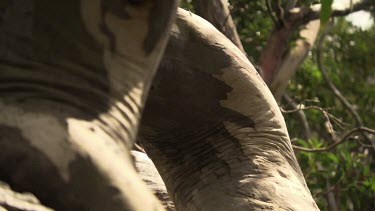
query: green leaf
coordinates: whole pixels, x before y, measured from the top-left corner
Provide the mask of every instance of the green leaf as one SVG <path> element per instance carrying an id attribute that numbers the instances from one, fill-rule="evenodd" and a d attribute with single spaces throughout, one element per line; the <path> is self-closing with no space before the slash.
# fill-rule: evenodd
<path id="1" fill-rule="evenodd" d="M 368 176 L 370 171 L 370 167 L 369 166 L 365 166 L 363 171 L 363 175 L 366 176 Z"/>
<path id="2" fill-rule="evenodd" d="M 335 154 L 331 153 L 328 152 L 327 155 L 328 158 L 335 163 L 338 163 L 339 162 L 339 158 L 337 158 L 337 156 Z"/>
<path id="3" fill-rule="evenodd" d="M 330 17 L 332 10 L 332 6 L 333 0 L 322 0 L 321 9 L 320 18 L 322 25 L 325 25 L 328 21 Z"/>

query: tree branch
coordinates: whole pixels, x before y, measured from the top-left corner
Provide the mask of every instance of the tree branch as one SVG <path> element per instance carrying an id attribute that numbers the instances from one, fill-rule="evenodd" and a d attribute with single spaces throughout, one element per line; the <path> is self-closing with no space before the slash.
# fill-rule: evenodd
<path id="1" fill-rule="evenodd" d="M 309 152 L 325 152 L 330 150 L 343 143 L 348 140 L 354 134 L 360 132 L 365 132 L 373 134 L 375 134 L 375 130 L 369 128 L 363 127 L 357 127 L 346 133 L 341 139 L 341 140 L 334 143 L 326 147 L 322 148 L 314 148 L 316 149 L 302 147 L 294 145 L 293 144 L 293 149 L 295 150 Z"/>
<path id="2" fill-rule="evenodd" d="M 318 42 L 317 51 L 317 62 L 324 79 L 328 85 L 328 86 L 333 93 L 335 97 L 339 99 L 343 106 L 347 109 L 354 119 L 356 123 L 356 125 L 360 127 L 364 125 L 363 124 L 361 118 L 357 112 L 344 96 L 341 93 L 333 83 L 330 79 L 330 78 L 322 62 L 322 52 L 321 54 L 324 39 L 325 37 L 328 33 L 332 26 L 328 25 L 323 32 Z M 374 148 L 375 148 L 375 141 L 372 141 L 364 132 L 363 135 L 366 139 L 367 141 L 371 142 Z"/>
<path id="3" fill-rule="evenodd" d="M 263 71 L 263 77 L 265 81 L 268 85 L 272 84 L 276 74 L 278 73 L 282 63 L 283 63 L 285 52 L 289 40 L 292 33 L 295 29 L 312 21 L 313 20 L 318 20 L 320 17 L 320 12 L 321 4 L 316 4 L 309 7 L 295 7 L 286 11 L 285 18 L 285 22 L 283 26 L 279 27 L 275 26 L 273 31 L 268 39 L 267 44 L 264 48 L 259 59 L 259 65 Z M 333 8 L 331 16 L 333 17 L 338 16 L 344 16 L 354 12 L 370 8 L 374 5 L 369 0 L 365 0 L 358 3 L 353 4 L 353 6 L 345 9 L 341 9 Z"/>
<path id="4" fill-rule="evenodd" d="M 321 4 L 315 4 L 310 7 L 306 8 L 294 8 L 288 12 L 288 18 L 289 22 L 294 23 L 295 26 L 299 26 L 320 18 L 321 8 Z M 343 9 L 332 8 L 331 18 L 332 17 L 345 16 L 352 13 L 363 10 L 370 9 L 375 4 L 368 0 L 364 0 L 357 3 L 353 4 L 347 8 Z"/>
<path id="5" fill-rule="evenodd" d="M 274 13 L 273 15 L 274 11 L 272 9 L 271 0 L 266 0 L 266 4 L 267 10 L 275 26 L 278 27 L 279 25 L 279 23 L 277 19 L 276 20 Z"/>
<path id="6" fill-rule="evenodd" d="M 330 79 L 330 78 L 322 62 L 322 52 L 321 54 L 323 42 L 326 35 L 327 34 L 330 27 L 328 27 L 322 35 L 318 42 L 317 51 L 317 62 L 324 79 L 331 90 L 335 96 L 336 97 L 337 97 L 347 110 L 351 113 L 354 118 L 356 122 L 357 126 L 362 126 L 362 121 L 359 115 L 354 109 L 353 107 L 341 93 L 333 83 Z"/>
<path id="7" fill-rule="evenodd" d="M 288 105 L 293 108 L 296 112 L 304 130 L 304 136 L 305 140 L 309 140 L 311 136 L 311 130 L 305 114 L 303 111 L 304 110 L 299 109 L 298 106 L 288 94 L 284 94 L 283 97 L 286 102 L 287 100 Z"/>
<path id="8" fill-rule="evenodd" d="M 308 52 L 311 50 L 314 45 L 316 39 L 320 28 L 320 20 L 314 20 L 305 25 L 299 32 L 300 38 L 295 41 L 295 46 L 288 50 L 286 54 L 283 57 L 278 67 L 278 71 L 274 75 L 272 82 L 269 86 L 276 100 L 279 101 L 288 85 L 289 80 L 290 80 L 306 57 Z"/>
<path id="9" fill-rule="evenodd" d="M 331 119 L 341 127 L 344 126 L 342 125 L 348 126 L 350 125 L 346 123 L 336 117 L 325 110 L 330 109 L 328 108 L 323 108 L 316 106 L 311 106 L 303 107 L 303 109 L 300 105 L 299 107 L 293 110 L 285 110 L 281 108 L 282 113 L 292 113 L 296 112 L 300 110 L 304 110 L 313 109 L 321 111 L 325 116 Z"/>
<path id="10" fill-rule="evenodd" d="M 278 16 L 279 22 L 281 26 L 286 26 L 287 23 L 285 19 L 285 12 L 283 6 L 282 8 L 282 4 L 281 0 L 277 0 L 277 11 L 276 9 Z"/>
<path id="11" fill-rule="evenodd" d="M 246 55 L 245 51 L 240 40 L 237 30 L 232 18 L 227 4 L 227 0 L 209 0 L 211 1 L 203 0 L 194 0 L 192 1 L 195 13 L 208 21 L 213 25 L 228 38 Z"/>

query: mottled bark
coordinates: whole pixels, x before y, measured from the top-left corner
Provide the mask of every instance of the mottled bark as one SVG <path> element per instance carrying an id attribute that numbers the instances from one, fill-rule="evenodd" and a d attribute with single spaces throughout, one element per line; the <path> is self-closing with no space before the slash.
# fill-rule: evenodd
<path id="1" fill-rule="evenodd" d="M 178 210 L 237 210 L 270 209 L 318 210 L 309 192 L 291 146 L 285 123 L 275 100 L 265 84 L 243 53 L 209 23 L 186 11 L 180 10 L 166 52 L 151 89 L 141 126 L 141 135 L 145 149 L 156 165 Z"/>
<path id="2" fill-rule="evenodd" d="M 164 210 L 158 201 L 139 178 L 133 164 L 130 153 L 138 128 L 140 115 L 152 79 L 164 51 L 177 3 L 173 1 L 135 1 L 67 0 L 63 1 L 51 0 L 13 0 L 0 3 L 0 150 L 0 178 L 18 190 L 33 192 L 46 205 L 58 210 Z"/>

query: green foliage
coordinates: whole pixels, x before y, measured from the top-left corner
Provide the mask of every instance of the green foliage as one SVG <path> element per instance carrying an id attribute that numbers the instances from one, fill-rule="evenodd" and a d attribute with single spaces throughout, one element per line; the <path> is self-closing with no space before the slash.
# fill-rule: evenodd
<path id="1" fill-rule="evenodd" d="M 191 3 L 191 0 L 180 0 L 180 7 L 190 11 L 194 12 L 194 9 Z"/>
<path id="2" fill-rule="evenodd" d="M 332 6 L 333 0 L 322 0 L 321 3 L 321 9 L 320 18 L 322 25 L 325 25 L 328 21 L 330 17 L 332 10 Z"/>
<path id="3" fill-rule="evenodd" d="M 240 38 L 245 50 L 249 56 L 250 60 L 255 63 L 258 61 L 262 49 L 266 46 L 269 33 L 272 31 L 273 26 L 273 22 L 268 14 L 266 5 L 264 1 L 235 0 L 229 0 L 231 12 L 233 19 L 236 24 L 237 28 Z"/>
<path id="4" fill-rule="evenodd" d="M 307 182 L 321 210 L 328 210 L 327 197 L 330 192 L 334 193 L 340 210 L 371 210 L 375 205 L 375 176 L 374 153 L 373 148 L 367 148 L 362 145 L 370 143 L 358 134 L 357 138 L 348 141 L 329 152 L 317 153 L 297 152 L 297 156 L 306 177 Z M 374 128 L 375 124 L 375 112 L 374 108 L 375 102 L 375 60 L 375 43 L 370 41 L 375 39 L 375 26 L 368 30 L 364 31 L 352 25 L 341 17 L 336 23 L 330 34 L 326 38 L 323 45 L 323 62 L 330 76 L 332 81 L 345 97 L 356 109 L 366 126 Z M 316 63 L 315 48 L 309 57 L 303 63 L 289 86 L 289 92 L 299 102 L 306 105 L 317 105 L 324 108 L 331 108 L 329 112 L 347 124 L 343 125 L 332 123 L 334 129 L 339 135 L 344 133 L 350 128 L 355 127 L 355 121 L 342 104 L 335 98 L 325 82 Z M 326 118 L 322 113 L 316 110 L 309 110 L 305 112 L 314 136 L 309 140 L 298 140 L 295 144 L 311 148 L 317 148 L 334 143 L 325 126 Z M 296 115 L 288 114 L 286 118 L 291 137 L 302 137 L 302 129 Z M 305 99 L 319 99 L 319 102 L 310 102 Z"/>
<path id="5" fill-rule="evenodd" d="M 312 153 L 302 152 L 298 154 L 298 158 L 302 165 L 307 183 L 317 202 L 319 207 L 323 210 L 327 210 L 326 195 L 331 192 L 334 193 L 341 202 L 339 205 L 342 208 L 339 210 L 370 210 L 370 208 L 374 206 L 373 197 L 375 182 L 375 173 L 370 171 L 370 166 L 365 164 L 368 162 L 368 154 L 355 153 L 357 147 L 353 144 L 347 146 L 340 146 L 332 152 Z M 311 147 L 316 148 L 320 146 L 321 141 L 317 140 L 313 141 L 308 140 L 308 146 Z M 299 144 L 307 142 L 301 140 Z"/>

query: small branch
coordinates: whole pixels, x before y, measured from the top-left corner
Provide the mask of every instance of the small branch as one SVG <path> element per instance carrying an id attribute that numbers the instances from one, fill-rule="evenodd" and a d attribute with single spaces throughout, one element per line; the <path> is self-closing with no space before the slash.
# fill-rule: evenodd
<path id="1" fill-rule="evenodd" d="M 322 62 L 322 52 L 321 54 L 324 39 L 327 34 L 332 27 L 332 24 L 331 26 L 327 26 L 323 32 L 318 42 L 317 49 L 317 60 L 318 66 L 323 76 L 323 77 L 331 91 L 332 91 L 335 97 L 339 99 L 342 104 L 349 112 L 352 116 L 356 122 L 356 126 L 360 127 L 364 125 L 363 124 L 361 118 L 357 112 L 349 102 L 341 93 L 333 83 L 330 79 L 330 78 Z M 370 138 L 365 134 L 363 134 L 364 137 L 370 142 L 371 142 Z M 373 144 L 375 149 L 375 143 L 371 143 Z"/>
<path id="2" fill-rule="evenodd" d="M 302 108 L 300 104 L 299 107 L 293 110 L 287 110 L 289 111 L 283 110 L 281 107 L 280 110 L 284 113 L 290 113 L 299 112 L 303 110 L 308 110 L 313 109 L 318 110 L 322 112 L 326 119 L 325 126 L 328 132 L 333 140 L 336 140 L 336 134 L 334 130 L 331 122 L 331 118 L 337 123 L 341 126 L 342 121 L 338 119 L 331 114 L 326 111 L 327 110 L 317 106 L 310 106 Z"/>
<path id="3" fill-rule="evenodd" d="M 273 13 L 272 6 L 271 7 L 271 2 L 270 0 L 266 0 L 266 4 L 267 10 L 272 20 L 276 27 L 279 27 L 279 23 L 275 17 Z"/>
<path id="4" fill-rule="evenodd" d="M 277 9 L 278 17 L 280 25 L 285 26 L 283 27 L 287 26 L 287 23 L 285 19 L 285 14 L 283 6 L 282 8 L 282 4 L 281 0 L 277 0 Z"/>
<path id="5" fill-rule="evenodd" d="M 319 19 L 320 17 L 321 9 L 320 11 L 321 5 L 319 4 L 315 4 L 308 8 L 295 8 L 289 11 L 287 18 L 288 17 L 289 17 L 289 21 L 294 22 L 297 26 L 305 24 L 313 20 Z M 368 0 L 364 0 L 357 3 L 353 4 L 351 4 L 348 8 L 342 9 L 338 9 L 332 8 L 331 18 L 332 17 L 345 16 L 352 13 L 362 10 L 370 9 L 373 5 L 374 4 L 370 1 Z"/>
<path id="6" fill-rule="evenodd" d="M 142 140 L 140 136 L 139 137 L 138 135 L 137 140 L 134 144 L 133 146 L 133 150 L 139 151 L 145 153 L 146 153 L 144 149 L 141 145 L 142 145 Z"/>
<path id="7" fill-rule="evenodd" d="M 328 191 L 327 195 L 327 199 L 328 205 L 330 211 L 336 211 L 340 209 L 337 208 L 337 204 L 335 194 L 333 191 Z M 326 178 L 327 188 L 327 190 L 330 190 L 330 183 L 328 178 Z"/>
<path id="8" fill-rule="evenodd" d="M 298 112 L 300 110 L 308 110 L 313 109 L 321 111 L 325 116 L 330 118 L 331 119 L 341 127 L 344 125 L 347 126 L 351 125 L 349 124 L 344 122 L 328 112 L 327 110 L 331 108 L 323 108 L 316 106 L 310 106 L 304 107 L 302 108 L 300 104 L 299 107 L 295 109 L 291 110 L 285 110 L 282 108 L 279 109 L 283 112 L 281 113 L 291 113 Z"/>
<path id="9" fill-rule="evenodd" d="M 305 114 L 301 109 L 300 109 L 296 111 L 296 112 L 304 130 L 304 134 L 305 140 L 309 140 L 311 136 L 311 130 Z M 288 105 L 294 109 L 298 109 L 298 106 L 288 94 L 284 94 L 283 96 L 284 100 L 288 103 Z"/>
<path id="10" fill-rule="evenodd" d="M 316 148 L 314 149 L 297 146 L 293 145 L 293 149 L 296 150 L 308 152 L 325 152 L 330 150 L 343 143 L 348 140 L 354 134 L 360 132 L 365 132 L 373 134 L 375 134 L 375 130 L 369 128 L 363 127 L 357 127 L 348 132 L 342 137 L 340 141 L 335 142 L 335 143 L 323 148 Z"/>
<path id="11" fill-rule="evenodd" d="M 321 52 L 324 38 L 327 32 L 323 33 L 321 37 L 318 42 L 317 49 L 317 61 L 319 68 L 322 73 L 324 79 L 333 93 L 340 101 L 344 106 L 352 115 L 355 119 L 357 126 L 362 126 L 362 122 L 360 117 L 358 113 L 353 109 L 353 107 L 346 99 L 337 88 L 330 79 L 326 70 L 323 64 L 322 63 L 322 54 Z"/>
<path id="12" fill-rule="evenodd" d="M 289 0 L 287 3 L 286 8 L 284 8 L 288 11 L 293 8 L 294 8 L 297 3 L 297 0 Z"/>

